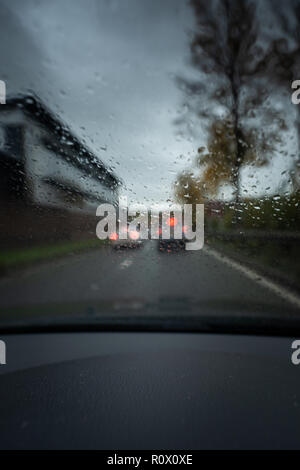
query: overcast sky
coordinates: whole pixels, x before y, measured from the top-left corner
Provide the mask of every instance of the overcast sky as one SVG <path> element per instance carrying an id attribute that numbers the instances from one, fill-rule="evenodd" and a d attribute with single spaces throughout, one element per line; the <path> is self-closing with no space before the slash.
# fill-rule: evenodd
<path id="1" fill-rule="evenodd" d="M 1 46 L 1 70 L 5 72 L 8 95 L 31 89 L 54 109 L 80 138 L 85 138 L 92 150 L 104 161 L 113 166 L 128 188 L 130 197 L 140 200 L 164 201 L 172 196 L 172 184 L 179 169 L 186 166 L 189 152 L 193 152 L 193 144 L 186 139 L 179 140 L 173 120 L 181 110 L 182 94 L 175 84 L 174 76 L 182 71 L 188 55 L 188 31 L 193 27 L 193 17 L 184 0 L 146 1 L 136 0 L 80 1 L 68 0 L 44 1 L 28 0 L 1 1 L 3 24 Z"/>
<path id="2" fill-rule="evenodd" d="M 190 33 L 194 27 L 194 18 L 186 0 L 0 0 L 1 13 L 0 45 L 2 78 L 6 81 L 8 95 L 32 90 L 46 102 L 65 122 L 104 162 L 112 166 L 125 183 L 122 192 L 137 202 L 164 202 L 173 197 L 173 183 L 178 172 L 189 165 L 189 158 L 193 157 L 203 138 L 200 125 L 197 139 L 192 140 L 189 135 L 179 136 L 174 120 L 182 111 L 183 94 L 176 85 L 174 76 L 189 72 L 188 65 Z M 279 181 L 277 176 L 286 169 L 287 162 L 276 160 L 272 179 L 270 168 L 257 171 L 254 179 L 256 186 L 265 187 L 266 180 L 275 188 Z"/>

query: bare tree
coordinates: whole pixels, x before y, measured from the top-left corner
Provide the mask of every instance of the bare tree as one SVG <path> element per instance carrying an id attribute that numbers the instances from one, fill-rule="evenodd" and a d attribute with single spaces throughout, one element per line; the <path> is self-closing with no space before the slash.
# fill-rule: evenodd
<path id="1" fill-rule="evenodd" d="M 208 122 L 209 145 L 212 149 L 212 137 L 215 132 L 214 125 L 220 126 L 220 118 L 214 115 L 213 110 L 215 106 L 221 106 L 224 112 L 223 137 L 216 145 L 229 146 L 231 150 L 227 156 L 222 152 L 209 151 L 205 155 L 200 152 L 197 159 L 198 164 L 210 163 L 206 171 L 206 176 L 210 173 L 210 180 L 214 177 L 215 181 L 223 182 L 224 178 L 215 174 L 223 168 L 223 172 L 234 188 L 236 202 L 240 197 L 240 171 L 242 166 L 251 163 L 258 166 L 267 163 L 276 145 L 280 140 L 280 132 L 286 129 L 285 121 L 277 110 L 270 108 L 262 109 L 266 93 L 265 83 L 266 77 L 263 73 L 272 59 L 270 52 L 265 50 L 258 40 L 259 31 L 255 4 L 249 0 L 214 0 L 209 4 L 204 0 L 191 0 L 196 20 L 196 30 L 191 42 L 191 63 L 199 72 L 199 80 L 178 77 L 178 84 L 186 92 L 186 100 L 192 112 L 203 122 Z M 261 113 L 259 117 L 253 110 L 260 107 Z M 224 172 L 224 165 L 226 161 L 230 163 Z M 262 118 L 267 125 L 262 128 Z M 227 136 L 228 144 L 223 140 Z M 272 47 L 279 47 L 276 42 Z"/>

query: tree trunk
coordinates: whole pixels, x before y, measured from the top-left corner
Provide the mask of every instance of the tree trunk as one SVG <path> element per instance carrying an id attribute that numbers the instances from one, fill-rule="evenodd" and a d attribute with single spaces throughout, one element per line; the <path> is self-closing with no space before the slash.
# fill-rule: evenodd
<path id="1" fill-rule="evenodd" d="M 238 66 L 238 46 L 232 44 L 230 33 L 231 16 L 230 7 L 230 3 L 228 0 L 224 0 L 224 4 L 227 20 L 227 43 L 229 58 L 228 69 L 229 67 L 228 78 L 230 83 L 232 98 L 233 129 L 236 143 L 236 158 L 234 167 L 232 180 L 235 188 L 235 201 L 237 204 L 240 200 L 240 170 L 242 163 L 244 151 L 242 141 L 242 135 L 239 124 L 239 100 L 240 80 Z"/>

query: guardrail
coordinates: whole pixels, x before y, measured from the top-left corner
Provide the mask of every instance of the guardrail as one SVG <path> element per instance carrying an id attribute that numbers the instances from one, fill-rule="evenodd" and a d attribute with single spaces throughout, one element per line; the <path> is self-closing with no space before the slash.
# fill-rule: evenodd
<path id="1" fill-rule="evenodd" d="M 252 239 L 275 240 L 300 241 L 300 232 L 292 231 L 294 232 L 273 230 L 268 231 L 264 230 L 252 230 L 242 229 L 238 230 L 218 231 L 209 230 L 205 230 L 206 236 L 210 236 L 218 238 L 229 239 Z"/>

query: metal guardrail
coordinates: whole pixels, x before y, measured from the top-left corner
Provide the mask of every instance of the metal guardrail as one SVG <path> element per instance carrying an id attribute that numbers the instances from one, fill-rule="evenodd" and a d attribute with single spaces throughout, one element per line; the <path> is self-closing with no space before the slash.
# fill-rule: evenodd
<path id="1" fill-rule="evenodd" d="M 268 231 L 264 230 L 251 230 L 241 229 L 239 230 L 218 231 L 206 230 L 206 236 L 209 236 L 226 239 L 252 239 L 275 240 L 300 241 L 300 232 L 292 231 L 294 232 L 273 230 Z"/>

